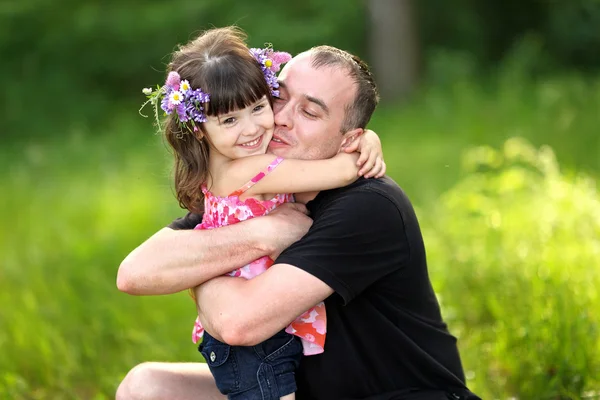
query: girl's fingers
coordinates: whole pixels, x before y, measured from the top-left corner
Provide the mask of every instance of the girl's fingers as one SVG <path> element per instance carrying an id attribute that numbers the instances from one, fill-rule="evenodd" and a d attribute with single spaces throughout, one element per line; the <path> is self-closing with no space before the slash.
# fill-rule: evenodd
<path id="1" fill-rule="evenodd" d="M 373 168 L 368 172 L 367 177 L 378 177 L 382 167 L 382 161 L 380 157 L 377 157 Z"/>
<path id="2" fill-rule="evenodd" d="M 361 170 L 365 168 L 364 167 L 365 161 L 366 163 L 369 158 L 369 152 L 367 151 L 362 151 L 360 154 L 360 156 L 357 162 L 357 166 L 359 167 L 363 167 Z M 359 173 L 359 175 L 363 175 L 361 174 Z"/>
<path id="3" fill-rule="evenodd" d="M 381 168 L 380 172 L 376 175 L 376 178 L 380 178 L 384 176 L 386 172 L 387 168 L 386 164 L 382 159 L 381 162 Z"/>
<path id="4" fill-rule="evenodd" d="M 367 157 L 368 157 L 367 161 L 365 161 L 362 167 L 359 172 L 359 176 L 361 176 L 370 177 L 365 175 L 365 174 L 369 172 L 373 169 L 376 161 L 376 156 L 373 154 L 368 154 Z M 362 157 L 362 152 L 361 154 L 361 159 Z"/>
<path id="5" fill-rule="evenodd" d="M 367 178 L 369 178 L 374 177 L 378 175 L 381 169 L 381 162 L 382 160 L 378 157 L 377 157 L 373 166 L 370 171 L 369 170 L 365 176 Z"/>

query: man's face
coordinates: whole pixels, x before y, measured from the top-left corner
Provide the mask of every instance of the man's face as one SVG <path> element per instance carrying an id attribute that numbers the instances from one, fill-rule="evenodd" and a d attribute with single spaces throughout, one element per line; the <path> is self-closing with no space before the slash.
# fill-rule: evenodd
<path id="1" fill-rule="evenodd" d="M 310 53 L 303 53 L 293 59 L 284 67 L 279 76 L 280 86 L 280 98 L 275 100 L 274 107 L 275 133 L 267 151 L 271 153 L 285 158 L 300 159 L 319 159 L 330 158 L 338 152 L 344 139 L 343 135 L 340 131 L 345 114 L 345 107 L 354 100 L 356 88 L 354 83 L 346 71 L 338 67 L 321 67 L 317 70 L 311 66 Z"/>

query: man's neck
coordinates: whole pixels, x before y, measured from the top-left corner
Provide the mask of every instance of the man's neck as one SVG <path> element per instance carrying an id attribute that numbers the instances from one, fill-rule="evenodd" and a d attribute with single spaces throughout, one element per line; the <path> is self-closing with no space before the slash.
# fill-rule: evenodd
<path id="1" fill-rule="evenodd" d="M 317 196 L 319 192 L 316 191 L 312 192 L 296 193 L 294 196 L 297 202 L 305 204 L 312 200 Z"/>

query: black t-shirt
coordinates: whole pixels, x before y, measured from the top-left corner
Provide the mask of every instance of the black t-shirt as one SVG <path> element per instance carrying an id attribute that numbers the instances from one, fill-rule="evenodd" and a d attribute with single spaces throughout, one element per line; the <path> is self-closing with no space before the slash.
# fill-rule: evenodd
<path id="1" fill-rule="evenodd" d="M 416 216 L 408 198 L 395 182 L 386 177 L 382 179 L 360 179 L 348 187 L 320 192 L 307 206 L 314 223 L 306 235 L 282 253 L 276 262 L 290 264 L 308 272 L 329 285 L 336 292 L 325 300 L 327 319 L 327 335 L 324 354 L 303 357 L 297 375 L 297 400 L 365 399 L 382 400 L 403 399 L 410 391 L 439 389 L 457 392 L 465 388 L 463 371 L 455 339 L 448 331 L 442 319 L 439 306 L 428 276 L 424 245 Z M 194 227 L 185 221 L 193 216 L 170 224 L 173 229 Z"/>

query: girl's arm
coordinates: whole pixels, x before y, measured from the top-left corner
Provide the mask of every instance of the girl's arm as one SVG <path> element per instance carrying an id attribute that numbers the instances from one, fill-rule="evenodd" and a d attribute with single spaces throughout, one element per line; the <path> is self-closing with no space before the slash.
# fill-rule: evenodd
<path id="1" fill-rule="evenodd" d="M 319 191 L 346 186 L 358 179 L 358 168 L 356 164 L 360 153 L 347 153 L 341 152 L 329 159 L 316 160 L 284 159 L 278 166 L 245 192 L 249 196 L 261 194 L 282 193 L 297 193 Z M 258 171 L 262 171 L 277 157 L 273 155 L 260 155 L 238 159 L 233 161 L 228 171 L 231 184 L 238 188 L 255 176 Z"/>
<path id="2" fill-rule="evenodd" d="M 282 161 L 277 167 L 246 191 L 246 195 L 253 195 L 269 193 L 299 193 L 326 190 L 345 186 L 355 181 L 358 177 L 363 175 L 367 178 L 383 176 L 386 168 L 382 156 L 381 142 L 375 132 L 367 130 L 346 147 L 344 151 L 329 159 L 319 160 L 310 160 L 288 159 Z M 233 162 L 229 170 L 230 182 L 235 185 L 236 189 L 255 176 L 256 171 L 261 171 L 276 158 L 272 155 L 261 155 L 238 159 Z"/>

